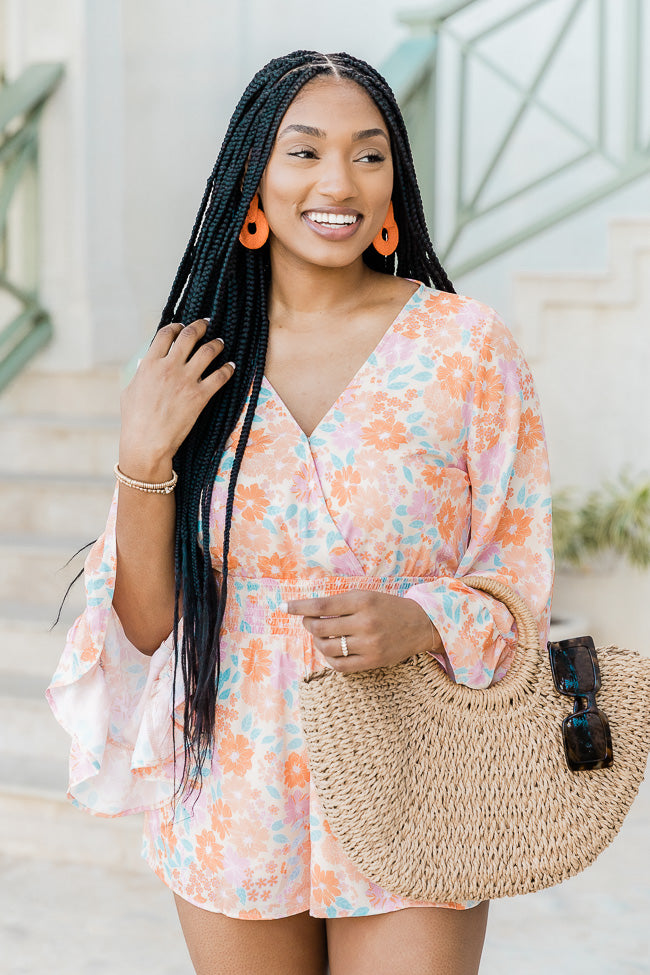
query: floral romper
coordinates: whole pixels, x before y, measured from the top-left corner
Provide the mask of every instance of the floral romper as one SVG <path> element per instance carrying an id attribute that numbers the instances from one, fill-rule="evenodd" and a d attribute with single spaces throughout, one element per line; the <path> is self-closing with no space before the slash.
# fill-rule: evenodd
<path id="1" fill-rule="evenodd" d="M 281 601 L 368 588 L 416 600 L 439 630 L 454 680 L 476 688 L 485 687 L 505 674 L 514 646 L 513 618 L 503 604 L 464 585 L 463 577 L 479 572 L 505 581 L 526 599 L 546 640 L 553 574 L 548 463 L 542 421 L 530 371 L 513 337 L 493 310 L 477 300 L 420 285 L 309 438 L 304 434 L 268 381 L 264 379 L 237 484 L 231 529 L 227 607 L 223 625 L 215 745 L 201 793 L 172 807 L 174 760 L 181 768 L 183 689 L 178 667 L 176 694 L 176 759 L 172 747 L 173 654 L 169 638 L 150 657 L 139 652 L 125 636 L 112 604 L 116 562 L 115 523 L 119 493 L 116 489 L 106 529 L 88 555 L 85 573 L 87 607 L 71 628 L 59 666 L 46 693 L 55 716 L 71 736 L 69 799 L 95 815 L 116 816 L 144 811 L 143 857 L 166 885 L 192 904 L 239 919 L 271 919 L 306 911 L 317 917 L 360 916 L 423 905 L 383 890 L 362 876 L 333 836 L 312 783 L 299 709 L 299 685 L 303 676 L 325 664 L 299 617 L 280 612 Z M 211 551 L 215 568 L 220 569 L 227 486 L 244 412 L 225 449 L 211 499 Z M 441 905 L 461 909 L 475 906 L 472 901 Z"/>

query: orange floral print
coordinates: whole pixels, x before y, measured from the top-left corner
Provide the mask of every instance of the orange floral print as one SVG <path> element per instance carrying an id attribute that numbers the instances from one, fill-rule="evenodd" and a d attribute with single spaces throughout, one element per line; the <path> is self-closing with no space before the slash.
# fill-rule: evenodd
<path id="1" fill-rule="evenodd" d="M 522 545 L 530 535 L 533 518 L 533 514 L 527 514 L 520 509 L 516 509 L 505 513 L 503 517 L 496 534 L 496 539 L 503 544 Z"/>
<path id="2" fill-rule="evenodd" d="M 518 444 L 518 450 L 522 452 L 527 452 L 533 450 L 544 441 L 544 435 L 541 417 L 535 413 L 529 408 L 524 411 L 521 416 L 519 437 Z"/>
<path id="3" fill-rule="evenodd" d="M 209 830 L 203 830 L 196 838 L 196 851 L 198 860 L 201 868 L 208 871 L 215 872 L 223 868 L 223 846 L 215 841 L 214 834 Z"/>
<path id="4" fill-rule="evenodd" d="M 243 672 L 254 682 L 262 682 L 268 677 L 271 671 L 271 653 L 269 647 L 264 645 L 263 639 L 253 639 L 243 648 L 242 667 Z"/>
<path id="5" fill-rule="evenodd" d="M 334 475 L 332 486 L 332 493 L 338 502 L 343 505 L 347 503 L 356 492 L 361 482 L 361 477 L 360 472 L 350 467 L 345 467 Z"/>
<path id="6" fill-rule="evenodd" d="M 267 497 L 262 490 L 258 488 L 255 484 L 247 485 L 241 485 L 238 483 L 234 500 L 234 504 L 241 512 L 242 517 L 248 521 L 255 522 L 263 517 L 269 502 Z"/>
<path id="7" fill-rule="evenodd" d="M 253 748 L 249 746 L 249 741 L 244 735 L 234 734 L 229 730 L 224 733 L 219 745 L 219 760 L 225 773 L 233 772 L 236 776 L 241 776 L 250 770 L 252 764 Z"/>
<path id="8" fill-rule="evenodd" d="M 451 355 L 444 355 L 442 365 L 438 371 L 438 380 L 442 387 L 454 398 L 464 396 L 472 380 L 472 359 L 459 352 L 455 352 Z"/>
<path id="9" fill-rule="evenodd" d="M 477 380 L 477 396 L 483 408 L 488 408 L 493 403 L 499 403 L 503 394 L 504 388 L 503 383 L 495 367 L 481 371 Z"/>
<path id="10" fill-rule="evenodd" d="M 369 422 L 362 434 L 363 441 L 381 451 L 393 449 L 407 442 L 405 425 L 389 418 L 378 418 Z"/>
<path id="11" fill-rule="evenodd" d="M 211 811 L 211 827 L 214 833 L 218 835 L 223 840 L 229 834 L 233 815 L 232 810 L 230 805 L 221 799 L 216 799 Z"/>
<path id="12" fill-rule="evenodd" d="M 318 864 L 314 864 L 312 871 L 312 894 L 315 900 L 325 906 L 332 904 L 336 898 L 342 893 L 335 872 L 322 870 Z"/>
<path id="13" fill-rule="evenodd" d="M 275 551 L 270 557 L 261 555 L 259 564 L 261 576 L 276 576 L 281 577 L 290 576 L 295 573 L 297 566 L 297 561 L 293 555 L 289 554 L 281 554 Z"/>
<path id="14" fill-rule="evenodd" d="M 285 763 L 284 780 L 285 784 L 288 789 L 299 788 L 304 787 L 309 782 L 309 771 L 305 755 L 295 751 L 290 753 Z"/>

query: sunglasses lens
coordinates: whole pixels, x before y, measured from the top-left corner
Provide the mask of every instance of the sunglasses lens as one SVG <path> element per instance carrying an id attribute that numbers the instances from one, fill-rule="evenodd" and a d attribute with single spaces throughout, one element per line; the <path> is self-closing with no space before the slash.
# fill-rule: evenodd
<path id="1" fill-rule="evenodd" d="M 563 721 L 566 760 L 570 769 L 577 771 L 608 767 L 613 761 L 611 734 L 606 716 L 600 711 L 588 710 L 572 714 Z"/>
<path id="2" fill-rule="evenodd" d="M 595 692 L 598 688 L 599 682 L 599 675 L 596 655 L 588 644 L 580 644 L 572 645 L 573 641 L 563 641 L 549 644 L 551 666 L 556 687 L 562 693 L 576 696 Z"/>

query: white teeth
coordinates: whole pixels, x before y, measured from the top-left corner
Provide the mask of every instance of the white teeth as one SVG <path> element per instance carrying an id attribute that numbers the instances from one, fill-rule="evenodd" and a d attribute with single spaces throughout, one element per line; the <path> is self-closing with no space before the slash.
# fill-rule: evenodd
<path id="1" fill-rule="evenodd" d="M 334 225 L 350 225 L 356 222 L 358 218 L 353 215 L 349 215 L 330 213 L 326 213 L 318 211 L 309 211 L 305 214 L 311 221 L 331 226 Z"/>

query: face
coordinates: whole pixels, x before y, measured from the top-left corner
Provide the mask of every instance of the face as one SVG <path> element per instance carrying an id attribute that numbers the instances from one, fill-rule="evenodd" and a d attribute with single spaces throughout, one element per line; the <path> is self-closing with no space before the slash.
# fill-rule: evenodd
<path id="1" fill-rule="evenodd" d="M 273 149 L 259 187 L 260 200 L 269 225 L 271 247 L 304 262 L 324 267 L 343 267 L 354 263 L 371 243 L 384 222 L 392 195 L 393 169 L 389 134 L 381 113 L 367 93 L 356 83 L 327 77 L 315 79 L 304 86 L 283 117 Z"/>

